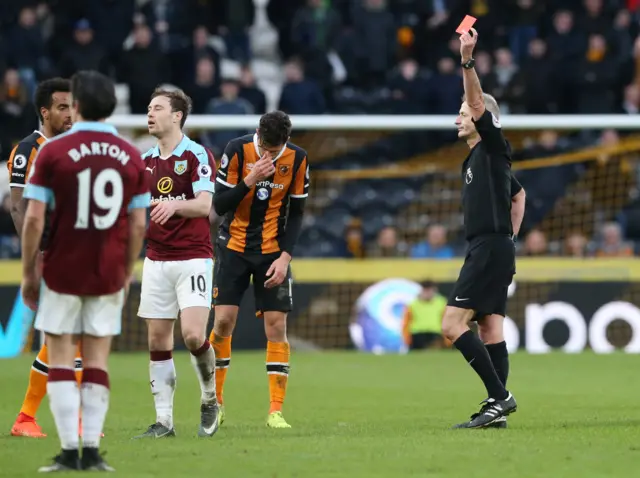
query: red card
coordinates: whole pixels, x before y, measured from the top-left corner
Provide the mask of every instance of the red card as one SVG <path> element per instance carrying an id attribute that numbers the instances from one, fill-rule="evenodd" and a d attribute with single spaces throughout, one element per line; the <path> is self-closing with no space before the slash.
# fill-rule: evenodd
<path id="1" fill-rule="evenodd" d="M 462 34 L 469 32 L 472 27 L 477 20 L 474 16 L 466 15 L 456 30 L 457 33 Z"/>

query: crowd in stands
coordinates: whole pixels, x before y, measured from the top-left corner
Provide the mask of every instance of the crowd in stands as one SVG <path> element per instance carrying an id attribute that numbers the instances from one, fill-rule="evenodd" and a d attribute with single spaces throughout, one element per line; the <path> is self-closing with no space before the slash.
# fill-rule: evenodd
<path id="1" fill-rule="evenodd" d="M 277 107 L 291 114 L 358 113 L 408 114 L 457 114 L 462 92 L 458 39 L 454 29 L 465 14 L 477 16 L 481 42 L 474 58 L 485 91 L 497 97 L 503 113 L 551 114 L 576 113 L 585 114 L 620 113 L 634 115 L 640 111 L 640 2 L 634 0 L 70 0 L 13 0 L 0 2 L 0 157 L 5 160 L 12 145 L 39 125 L 30 100 L 38 80 L 59 75 L 67 77 L 81 69 L 99 69 L 127 88 L 125 112 L 144 115 L 151 91 L 158 85 L 167 83 L 182 87 L 194 99 L 194 114 L 259 114 Z M 457 244 L 449 245 L 447 226 L 431 224 L 423 242 L 407 245 L 392 225 L 380 228 L 374 241 L 363 240 L 355 223 L 346 228 L 342 255 L 360 257 L 410 256 L 444 258 L 461 254 Z M 604 239 L 570 236 L 562 244 L 548 240 L 532 226 L 520 246 L 524 255 L 613 253 Z M 567 139 L 546 131 L 535 145 L 518 153 L 516 160 L 550 155 L 584 145 L 584 139 Z M 17 256 L 19 249 L 8 213 L 5 178 L 0 176 L 0 257 Z M 227 140 L 246 131 L 210 131 L 199 138 L 218 155 Z M 557 169 L 538 181 L 550 189 L 576 172 Z M 533 225 L 541 220 L 551 199 L 532 209 Z M 563 186 L 553 189 L 562 195 Z"/>

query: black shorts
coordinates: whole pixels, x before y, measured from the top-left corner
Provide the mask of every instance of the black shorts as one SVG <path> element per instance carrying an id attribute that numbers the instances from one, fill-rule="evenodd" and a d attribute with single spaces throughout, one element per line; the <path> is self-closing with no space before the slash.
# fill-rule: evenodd
<path id="1" fill-rule="evenodd" d="M 410 350 L 421 350 L 429 348 L 435 341 L 441 338 L 441 335 L 437 333 L 427 332 L 418 333 L 412 334 L 412 339 L 410 347 Z"/>
<path id="2" fill-rule="evenodd" d="M 460 308 L 474 310 L 476 314 L 474 320 L 493 314 L 505 316 L 506 311 L 507 291 L 515 273 L 515 245 L 509 236 L 497 235 L 493 236 L 484 236 L 474 239 L 471 243 L 458 279 L 449 297 L 448 305 Z"/>
<path id="3" fill-rule="evenodd" d="M 261 315 L 264 311 L 290 312 L 292 308 L 292 288 L 291 271 L 289 267 L 285 280 L 279 286 L 269 289 L 265 288 L 264 284 L 267 279 L 266 273 L 273 262 L 279 257 L 281 253 L 267 254 L 244 254 L 231 250 L 224 246 L 217 245 L 214 270 L 213 289 L 214 306 L 221 305 L 230 305 L 239 306 L 252 278 L 254 287 L 254 295 L 257 315 Z"/>

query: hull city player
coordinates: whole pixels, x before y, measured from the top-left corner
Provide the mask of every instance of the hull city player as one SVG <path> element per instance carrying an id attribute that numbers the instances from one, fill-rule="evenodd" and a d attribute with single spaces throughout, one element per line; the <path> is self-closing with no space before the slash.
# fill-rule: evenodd
<path id="1" fill-rule="evenodd" d="M 257 315 L 263 318 L 267 340 L 266 369 L 269 380 L 270 405 L 267 426 L 273 428 L 291 428 L 282 415 L 289 370 L 290 350 L 286 335 L 286 315 L 292 308 L 292 284 L 289 264 L 301 228 L 305 199 L 308 195 L 309 173 L 307 154 L 304 150 L 289 142 L 291 124 L 288 115 L 276 110 L 261 117 L 257 133 L 232 140 L 226 147 L 216 179 L 217 183 L 214 204 L 217 214 L 223 218 L 216 242 L 216 261 L 214 275 L 215 320 L 210 339 L 216 351 L 218 401 L 223 404 L 223 386 L 231 355 L 231 338 L 237 318 L 240 303 L 252 277 Z"/>
<path id="2" fill-rule="evenodd" d="M 483 428 L 493 426 L 506 416 L 516 411 L 517 405 L 514 398 L 498 375 L 488 348 L 502 349 L 502 354 L 496 349 L 492 354 L 498 362 L 504 360 L 506 355 L 502 326 L 505 314 L 508 287 L 515 272 L 515 246 L 513 242 L 511 172 L 511 162 L 509 148 L 501 130 L 498 106 L 492 97 L 483 94 L 478 77 L 473 68 L 472 52 L 477 41 L 477 32 L 473 30 L 460 36 L 465 98 L 456 121 L 458 136 L 467 142 L 470 152 L 462 167 L 464 219 L 468 250 L 464 263 L 445 310 L 442 327 L 443 335 L 452 341 L 484 383 L 488 395 L 479 412 L 473 415 L 469 421 L 455 426 L 459 428 Z M 468 324 L 474 317 L 474 313 L 478 316 L 483 339 L 492 345 L 487 346 L 469 328 Z"/>
<path id="3" fill-rule="evenodd" d="M 39 152 L 24 197 L 30 200 L 26 213 L 22 237 L 23 259 L 23 298 L 32 310 L 39 303 L 35 326 L 46 333 L 50 363 L 47 391 L 62 449 L 52 465 L 41 468 L 41 472 L 77 470 L 114 471 L 103 460 L 98 450 L 109 401 L 109 381 L 107 363 L 113 336 L 120 334 L 122 313 L 128 280 L 143 243 L 150 195 L 141 156 L 135 147 L 117 135 L 115 128 L 104 123 L 116 106 L 115 87 L 107 77 L 97 72 L 80 72 L 71 79 L 72 117 L 75 124 L 70 132 L 46 143 Z M 43 259 L 42 286 L 38 266 L 39 249 L 47 206 L 51 211 L 51 235 Z M 78 340 L 82 344 L 84 367 L 81 388 L 77 385 L 73 367 Z M 79 452 L 78 417 L 81 410 L 83 418 L 82 457 Z"/>
<path id="4" fill-rule="evenodd" d="M 148 112 L 148 132 L 158 139 L 158 145 L 143 155 L 146 167 L 151 183 L 152 204 L 151 221 L 147 236 L 147 250 L 143 268 L 141 296 L 138 315 L 147 320 L 150 355 L 150 382 L 156 410 L 156 422 L 137 438 L 175 436 L 173 420 L 173 401 L 176 383 L 176 373 L 172 355 L 175 320 L 180 316 L 182 336 L 189 351 L 201 388 L 201 420 L 198 435 L 204 437 L 214 435 L 218 428 L 220 418 L 215 386 L 215 353 L 205 335 L 212 302 L 213 253 L 209 217 L 214 189 L 213 177 L 215 164 L 212 154 L 202 146 L 185 136 L 182 130 L 191 108 L 191 99 L 181 91 L 156 90 L 152 96 Z"/>
<path id="5" fill-rule="evenodd" d="M 34 100 L 37 114 L 42 125 L 41 129 L 34 132 L 22 140 L 11 152 L 8 163 L 10 183 L 11 214 L 17 233 L 21 237 L 27 202 L 23 197 L 23 192 L 31 174 L 33 162 L 41 145 L 50 138 L 56 137 L 71 128 L 70 101 L 70 81 L 62 78 L 54 78 L 42 82 L 37 87 Z M 19 414 L 11 430 L 11 435 L 35 438 L 46 437 L 36 420 L 36 415 L 42 401 L 47 392 L 48 358 L 47 346 L 43 345 L 32 365 L 26 394 Z M 82 363 L 79 354 L 76 358 L 76 370 L 78 381 L 81 377 Z M 41 249 L 45 248 L 49 232 L 46 222 Z"/>

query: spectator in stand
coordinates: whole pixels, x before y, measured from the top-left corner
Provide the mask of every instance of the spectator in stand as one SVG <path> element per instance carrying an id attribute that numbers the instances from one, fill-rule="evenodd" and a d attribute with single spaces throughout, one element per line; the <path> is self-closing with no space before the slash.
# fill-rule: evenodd
<path id="1" fill-rule="evenodd" d="M 525 89 L 524 78 L 519 72 L 518 65 L 513 62 L 513 55 L 509 49 L 505 48 L 501 48 L 495 51 L 496 62 L 494 68 L 496 84 L 492 92 L 500 106 L 501 114 L 519 114 L 524 113 L 524 97 Z"/>
<path id="2" fill-rule="evenodd" d="M 596 252 L 596 256 L 601 257 L 628 257 L 633 256 L 633 247 L 629 242 L 624 241 L 620 224 L 613 222 L 608 223 L 604 224 L 601 230 L 601 237 Z"/>
<path id="3" fill-rule="evenodd" d="M 371 246 L 368 249 L 366 254 L 367 258 L 398 258 L 407 256 L 407 244 L 403 241 L 398 240 L 397 231 L 393 226 L 386 226 L 379 231 L 376 242 Z"/>
<path id="4" fill-rule="evenodd" d="M 433 45 L 440 45 L 447 42 L 451 35 L 451 8 L 455 7 L 455 3 L 450 0 L 430 0 L 414 2 L 410 0 L 406 7 L 407 13 L 405 21 L 413 26 L 416 38 L 415 45 L 416 53 L 422 64 L 429 66 L 434 66 L 440 56 L 440 51 L 434 50 Z M 391 2 L 392 7 L 398 7 L 395 2 Z M 418 19 L 414 19 L 417 13 Z"/>
<path id="5" fill-rule="evenodd" d="M 171 82 L 178 85 L 188 84 L 193 78 L 195 63 L 189 55 L 190 39 L 193 33 L 194 20 L 191 15 L 197 14 L 199 10 L 191 8 L 192 2 L 184 0 L 150 0 L 142 6 L 141 11 L 147 24 L 151 27 L 159 49 L 166 56 L 172 67 L 170 71 L 171 75 Z"/>
<path id="6" fill-rule="evenodd" d="M 575 71 L 582 63 L 586 46 L 586 36 L 575 27 L 573 14 L 567 10 L 560 10 L 553 16 L 553 29 L 547 40 L 549 59 L 554 74 L 552 81 L 556 86 L 558 112 L 564 114 L 577 110 L 577 98 L 575 94 Z"/>
<path id="7" fill-rule="evenodd" d="M 135 0 L 82 0 L 85 5 L 86 17 L 93 27 L 95 31 L 95 36 L 96 42 L 104 48 L 108 63 L 117 67 L 119 63 L 122 46 L 128 36 L 134 27 L 133 21 L 135 10 Z"/>
<path id="8" fill-rule="evenodd" d="M 74 33 L 74 42 L 65 50 L 59 66 L 61 76 L 69 78 L 76 72 L 82 70 L 96 70 L 105 74 L 109 74 L 109 67 L 106 54 L 105 49 L 97 43 L 94 38 L 94 33 L 90 22 L 86 19 L 81 19 L 76 23 Z"/>
<path id="9" fill-rule="evenodd" d="M 526 236 L 524 244 L 523 255 L 531 257 L 545 256 L 549 253 L 547 240 L 545 234 L 541 230 L 537 229 L 533 229 Z"/>
<path id="10" fill-rule="evenodd" d="M 305 6 L 306 0 L 270 0 L 266 8 L 269 21 L 274 26 L 278 33 L 278 44 L 280 53 L 283 58 L 289 58 L 295 54 L 295 48 L 293 44 L 292 28 L 294 16 Z"/>
<path id="11" fill-rule="evenodd" d="M 293 115 L 304 115 L 321 114 L 325 112 L 325 101 L 320 88 L 314 81 L 305 79 L 304 68 L 301 62 L 294 58 L 285 65 L 285 84 L 282 90 L 279 105 L 279 109 Z"/>
<path id="12" fill-rule="evenodd" d="M 3 126 L 0 130 L 0 135 L 2 147 L 2 151 L 6 152 L 10 151 L 14 143 L 21 139 L 25 131 L 36 129 L 38 124 L 29 99 L 27 87 L 21 81 L 18 71 L 14 69 L 7 69 L 4 75 L 4 80 L 0 87 L 0 122 Z"/>
<path id="13" fill-rule="evenodd" d="M 447 243 L 447 230 L 443 225 L 437 224 L 433 224 L 427 228 L 427 237 L 425 241 L 418 243 L 411 248 L 410 256 L 413 258 L 417 258 L 421 259 L 425 258 L 436 259 L 449 259 L 454 257 L 454 251 Z"/>
<path id="14" fill-rule="evenodd" d="M 216 85 L 220 83 L 221 73 L 221 57 L 218 51 L 210 45 L 210 33 L 206 26 L 201 25 L 195 28 L 192 37 L 192 49 L 190 57 L 192 65 L 188 70 L 193 73 L 181 79 L 187 84 L 193 82 L 197 73 L 196 71 L 198 63 L 202 58 L 207 58 L 214 62 L 214 80 Z"/>
<path id="15" fill-rule="evenodd" d="M 387 10 L 386 0 L 362 0 L 362 10 L 355 19 L 355 42 L 353 46 L 360 76 L 359 84 L 366 87 L 380 86 L 384 83 L 387 73 L 395 63 L 395 57 L 397 45 L 397 39 L 395 21 L 392 14 Z"/>
<path id="16" fill-rule="evenodd" d="M 509 45 L 516 63 L 520 65 L 527 55 L 529 44 L 538 34 L 538 23 L 545 6 L 544 4 L 546 0 L 518 0 L 512 2 L 510 12 Z"/>
<path id="17" fill-rule="evenodd" d="M 240 84 L 238 80 L 234 78 L 223 78 L 220 90 L 221 94 L 220 97 L 212 99 L 209 103 L 207 107 L 206 113 L 214 115 L 249 115 L 254 113 L 253 108 L 247 100 L 239 97 Z M 221 155 L 228 142 L 237 137 L 248 133 L 244 130 L 214 130 L 204 135 L 206 141 L 216 157 Z"/>
<path id="18" fill-rule="evenodd" d="M 221 24 L 218 28 L 218 32 L 225 40 L 228 57 L 241 63 L 247 63 L 251 58 L 251 51 L 249 37 L 249 29 L 253 25 L 255 17 L 255 6 L 253 0 L 224 0 L 216 2 L 216 9 L 220 9 L 217 17 L 221 20 Z"/>
<path id="19" fill-rule="evenodd" d="M 530 159 L 547 157 L 559 154 L 565 149 L 560 145 L 558 132 L 554 130 L 542 130 L 539 135 L 537 141 L 533 144 L 527 147 L 520 153 L 521 159 Z"/>
<path id="20" fill-rule="evenodd" d="M 612 18 L 608 9 L 605 9 L 603 0 L 584 0 L 583 3 L 584 9 L 584 13 L 580 19 L 580 27 L 586 34 L 591 35 L 595 34 L 600 35 L 606 35 L 611 32 Z"/>
<path id="21" fill-rule="evenodd" d="M 485 51 L 479 51 L 474 54 L 475 60 L 475 69 L 481 82 L 484 91 L 485 91 L 489 94 L 493 94 L 493 91 L 496 87 L 496 82 L 495 75 L 493 72 L 493 60 L 490 54 Z"/>
<path id="22" fill-rule="evenodd" d="M 343 250 L 341 254 L 341 257 L 362 259 L 365 253 L 364 248 L 364 243 L 362 231 L 362 225 L 360 219 L 355 219 L 346 228 L 343 246 Z"/>
<path id="23" fill-rule="evenodd" d="M 610 35 L 614 46 L 614 49 L 617 54 L 616 62 L 619 64 L 623 64 L 632 53 L 633 41 L 638 32 L 638 25 L 632 23 L 631 13 L 625 9 L 620 9 L 616 15 L 614 21 L 614 28 Z"/>
<path id="24" fill-rule="evenodd" d="M 429 91 L 431 95 L 430 103 L 433 114 L 456 114 L 460 106 L 460 99 L 464 92 L 458 66 L 454 60 L 448 57 L 445 57 L 438 60 L 437 73 L 432 76 L 429 82 Z"/>
<path id="25" fill-rule="evenodd" d="M 141 11 L 146 19 L 146 23 L 152 28 L 154 35 L 158 40 L 159 47 L 162 52 L 166 54 L 171 54 L 183 52 L 188 46 L 189 38 L 192 34 L 193 22 L 191 17 L 190 2 L 182 0 L 150 0 L 142 7 Z"/>
<path id="26" fill-rule="evenodd" d="M 316 81 L 322 89 L 328 88 L 331 84 L 332 68 L 328 59 L 329 53 L 336 50 L 340 37 L 341 17 L 325 0 L 308 0 L 307 6 L 299 9 L 293 19 L 292 32 L 292 43 L 294 51 L 302 60 L 307 77 Z"/>
<path id="27" fill-rule="evenodd" d="M 220 95 L 220 91 L 215 79 L 216 73 L 214 62 L 210 57 L 200 57 L 196 65 L 196 73 L 195 80 L 191 86 L 187 91 L 193 102 L 193 114 L 205 114 L 211 99 L 216 98 Z"/>
<path id="28" fill-rule="evenodd" d="M 14 66 L 19 72 L 22 81 L 27 88 L 30 98 L 35 90 L 37 75 L 49 73 L 49 67 L 43 35 L 37 22 L 37 18 L 35 9 L 31 7 L 25 7 L 20 12 L 18 22 L 7 34 L 7 42 L 10 47 L 7 51 L 7 56 L 10 64 Z"/>
<path id="29" fill-rule="evenodd" d="M 640 87 L 636 84 L 630 84 L 625 87 L 624 92 L 623 99 L 623 103 L 621 108 L 620 113 L 624 114 L 637 115 L 640 111 Z"/>
<path id="30" fill-rule="evenodd" d="M 135 27 L 133 32 L 134 42 L 133 47 L 122 54 L 120 77 L 129 86 L 129 105 L 133 114 L 146 114 L 151 95 L 158 85 L 170 80 L 169 65 L 165 57 L 153 42 L 151 29 L 147 25 L 143 24 Z"/>
<path id="31" fill-rule="evenodd" d="M 515 62 L 521 65 L 527 54 L 529 43 L 536 38 L 538 31 L 537 26 L 542 13 L 545 7 L 545 0 L 515 0 L 515 2 L 511 2 L 509 14 L 511 21 L 509 31 L 509 46 L 514 56 Z"/>
<path id="32" fill-rule="evenodd" d="M 397 105 L 396 112 L 403 114 L 423 114 L 428 110 L 427 106 L 428 98 L 428 76 L 426 72 L 422 71 L 417 61 L 412 58 L 406 58 L 401 61 L 396 69 L 392 71 L 388 85 L 392 93 L 392 97 L 397 101 Z"/>
<path id="33" fill-rule="evenodd" d="M 293 19 L 292 30 L 292 41 L 295 52 L 304 57 L 308 54 L 314 52 L 320 52 L 326 54 L 335 48 L 337 37 L 338 39 L 341 20 L 339 14 L 330 7 L 329 3 L 322 0 L 308 0 L 307 5 L 299 9 L 296 13 Z"/>
<path id="34" fill-rule="evenodd" d="M 589 244 L 587 239 L 582 233 L 578 232 L 574 232 L 567 236 L 564 243 L 563 255 L 574 258 L 585 258 L 588 254 L 588 246 Z"/>
<path id="35" fill-rule="evenodd" d="M 590 114 L 605 114 L 613 111 L 615 98 L 613 90 L 617 80 L 617 71 L 604 36 L 597 34 L 592 34 L 588 40 L 588 49 L 576 72 L 577 80 L 578 112 Z"/>
<path id="36" fill-rule="evenodd" d="M 246 63 L 242 68 L 240 80 L 241 84 L 240 97 L 248 101 L 252 104 L 255 114 L 262 114 L 266 113 L 266 97 L 263 91 L 257 87 L 256 80 L 250 65 Z"/>
<path id="37" fill-rule="evenodd" d="M 529 56 L 523 61 L 522 66 L 525 93 L 524 100 L 526 112 L 530 114 L 550 114 L 557 111 L 556 96 L 557 98 L 556 85 L 552 80 L 554 77 L 554 66 L 547 56 L 547 45 L 545 41 L 541 39 L 534 39 L 529 44 L 528 52 Z"/>

